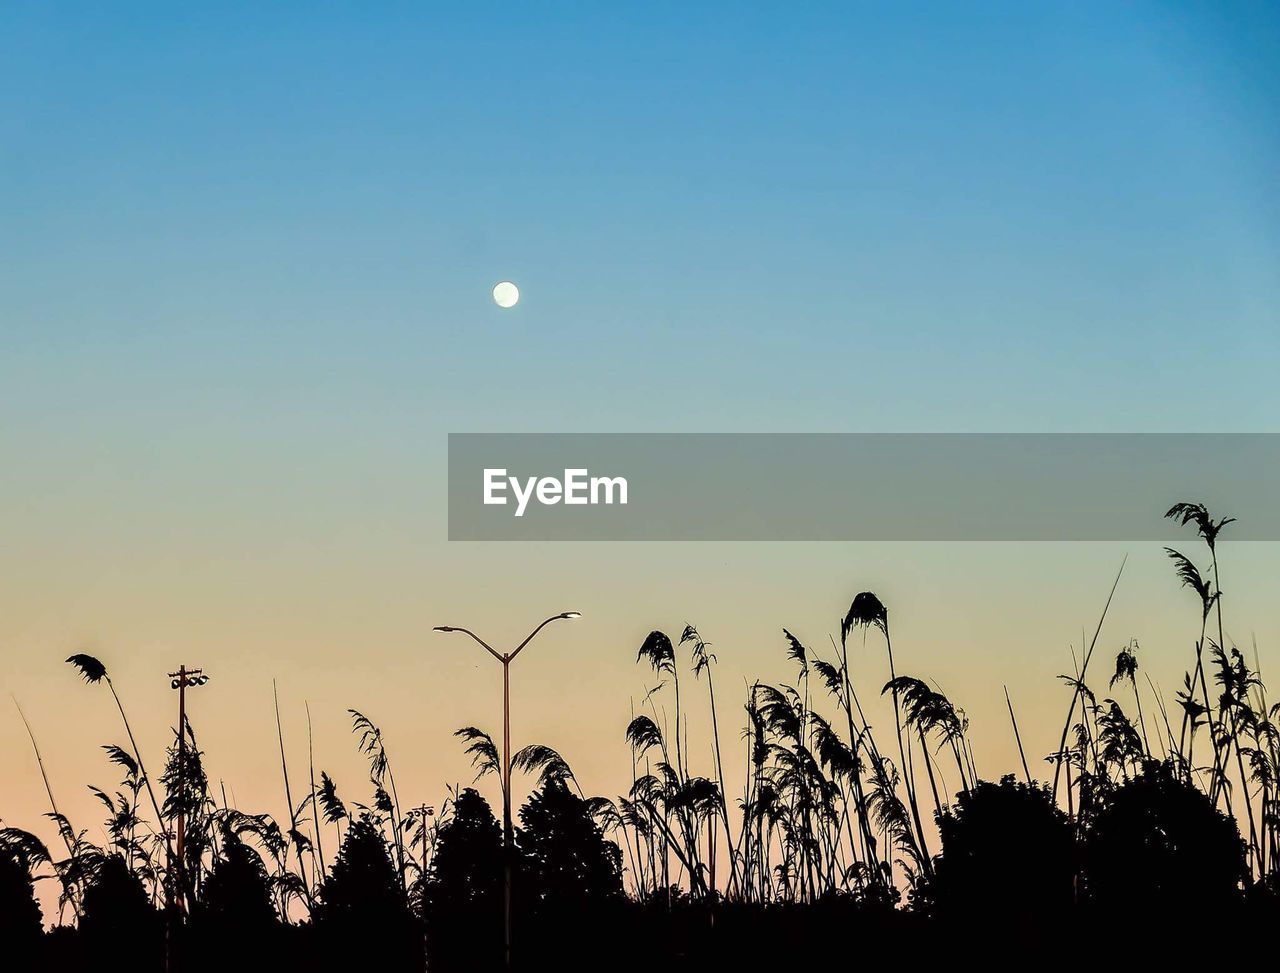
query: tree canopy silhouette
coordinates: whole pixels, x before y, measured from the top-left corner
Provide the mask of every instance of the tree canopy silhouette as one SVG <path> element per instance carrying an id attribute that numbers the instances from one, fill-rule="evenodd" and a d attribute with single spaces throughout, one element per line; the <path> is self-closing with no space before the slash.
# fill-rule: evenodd
<path id="1" fill-rule="evenodd" d="M 321 887 L 315 914 L 316 922 L 336 921 L 366 917 L 402 918 L 408 915 L 407 900 L 382 836 L 367 816 L 352 822 L 328 878 Z"/>
<path id="2" fill-rule="evenodd" d="M 5 847 L 0 847 L 0 943 L 5 953 L 15 961 L 30 962 L 42 938 L 42 910 L 36 899 L 34 882 L 29 868 L 19 855 Z"/>
<path id="3" fill-rule="evenodd" d="M 417 954 L 418 947 L 412 934 L 413 926 L 406 893 L 390 856 L 387 840 L 369 816 L 365 815 L 352 822 L 328 878 L 321 887 L 311 915 L 325 952 L 331 961 L 385 962 L 394 966 Z"/>
<path id="4" fill-rule="evenodd" d="M 202 887 L 202 894 L 183 938 L 182 968 L 210 971 L 242 966 L 247 962 L 268 970 L 281 959 L 281 930 L 266 869 L 260 856 L 229 828 L 224 826 L 219 844 L 220 850 Z"/>
<path id="5" fill-rule="evenodd" d="M 438 842 L 425 886 L 431 951 L 449 968 L 496 968 L 501 961 L 503 881 L 502 829 L 487 801 L 474 788 L 464 788 L 454 798 L 452 815 L 440 826 Z"/>
<path id="6" fill-rule="evenodd" d="M 129 951 L 142 957 L 159 955 L 160 934 L 163 924 L 160 914 L 152 905 L 142 881 L 130 870 L 126 861 L 120 854 L 102 856 L 93 871 L 93 875 L 84 892 L 80 929 L 88 947 L 93 953 Z"/>
<path id="7" fill-rule="evenodd" d="M 235 929 L 258 931 L 272 927 L 278 921 L 266 870 L 260 856 L 233 832 L 226 828 L 221 843 L 221 854 L 215 862 L 204 885 L 202 898 L 193 917 L 197 923 L 212 932 Z"/>
<path id="8" fill-rule="evenodd" d="M 451 818 L 442 825 L 428 881 L 428 901 L 435 907 L 484 907 L 497 903 L 502 893 L 502 836 L 501 827 L 488 803 L 474 788 L 465 788 L 456 797 Z"/>
<path id="9" fill-rule="evenodd" d="M 939 915 L 971 922 L 987 917 L 1014 928 L 1017 924 L 1061 915 L 1073 902 L 1073 834 L 1065 813 L 1055 805 L 1047 785 L 1021 783 L 1009 774 L 996 783 L 981 780 L 973 788 L 958 795 L 955 805 L 943 809 L 937 818 L 942 847 L 930 893 Z"/>
<path id="10" fill-rule="evenodd" d="M 519 843 L 525 858 L 529 893 L 541 901 L 562 905 L 587 900 L 600 900 L 622 896 L 621 852 L 616 843 L 606 840 L 591 816 L 587 803 L 571 791 L 563 780 L 552 779 L 530 797 L 519 813 L 521 824 Z"/>
<path id="11" fill-rule="evenodd" d="M 1174 773 L 1169 764 L 1149 761 L 1138 775 L 1115 788 L 1088 821 L 1083 850 L 1083 870 L 1090 901 L 1102 910 L 1141 908 L 1167 915 L 1197 909 L 1220 909 L 1238 901 L 1247 872 L 1244 844 L 1235 821 L 1214 807 L 1209 797 Z"/>

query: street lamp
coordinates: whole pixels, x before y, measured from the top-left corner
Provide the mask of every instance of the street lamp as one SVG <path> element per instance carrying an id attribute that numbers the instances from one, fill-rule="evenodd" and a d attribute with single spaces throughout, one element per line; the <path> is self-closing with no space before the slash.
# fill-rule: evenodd
<path id="1" fill-rule="evenodd" d="M 452 626 L 435 626 L 433 631 L 445 633 L 461 633 L 467 635 L 481 646 L 503 666 L 503 736 L 502 775 L 504 854 L 504 966 L 509 969 L 511 964 L 511 892 L 513 833 L 511 810 L 510 686 L 509 671 L 510 664 L 544 627 L 557 620 L 580 618 L 581 612 L 571 611 L 554 615 L 544 620 L 510 653 L 500 653 L 469 629 Z"/>

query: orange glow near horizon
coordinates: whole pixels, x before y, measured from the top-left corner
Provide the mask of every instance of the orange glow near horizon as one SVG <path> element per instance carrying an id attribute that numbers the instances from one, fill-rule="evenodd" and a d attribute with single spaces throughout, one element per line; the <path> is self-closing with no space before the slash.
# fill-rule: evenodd
<path id="1" fill-rule="evenodd" d="M 1071 671 L 1093 629 L 1125 547 L 1104 544 L 750 545 L 631 545 L 505 545 L 436 547 L 415 572 L 410 558 L 300 560 L 284 573 L 270 558 L 203 562 L 182 573 L 135 559 L 91 579 L 75 576 L 85 566 L 9 578 L 0 607 L 2 685 L 20 701 L 37 736 L 59 807 L 77 827 L 100 839 L 102 810 L 86 785 L 113 790 L 118 775 L 100 746 L 127 742 L 105 686 L 87 686 L 63 660 L 73 650 L 89 651 L 107 664 L 154 775 L 177 713 L 167 674 L 181 664 L 201 667 L 214 679 L 187 702 L 214 794 L 245 810 L 286 815 L 272 703 L 272 678 L 278 680 L 285 742 L 295 783 L 305 778 L 309 705 L 318 771 L 330 772 L 347 802 L 370 802 L 367 768 L 350 732 L 349 708 L 364 712 L 383 729 L 404 803 L 440 806 L 451 787 L 470 785 L 475 774 L 451 731 L 467 724 L 501 733 L 501 672 L 480 650 L 431 635 L 436 623 L 465 624 L 500 651 L 510 651 L 547 612 L 565 604 L 584 606 L 583 619 L 544 631 L 512 666 L 514 748 L 538 741 L 565 756 L 587 792 L 615 796 L 626 792 L 632 767 L 622 731 L 657 679 L 635 654 L 650 629 L 664 629 L 675 641 L 686 623 L 696 624 L 715 652 L 720 729 L 730 800 L 740 789 L 742 702 L 749 682 L 795 680 L 795 666 L 784 657 L 783 626 L 827 659 L 850 597 L 860 589 L 876 590 L 889 608 L 899 673 L 929 677 L 969 715 L 979 772 L 987 779 L 1021 771 L 1001 687 L 1009 686 L 1032 772 L 1044 778 L 1069 697 L 1056 675 Z M 1139 664 L 1163 691 L 1167 707 L 1191 659 L 1199 612 L 1156 544 L 1133 548 L 1091 668 L 1090 681 L 1103 697 L 1118 648 L 1137 637 Z M 1277 625 L 1268 595 L 1276 573 L 1275 544 L 1222 545 L 1227 632 L 1245 648 L 1257 640 L 1264 679 Z M 34 756 L 16 709 L 0 721 L 3 822 L 56 841 Z M 873 727 L 893 719 L 879 692 L 889 672 L 878 634 L 854 636 L 853 674 Z M 705 693 L 682 652 L 691 761 L 695 772 L 711 773 L 711 744 Z M 657 697 L 657 714 L 670 722 L 670 695 Z M 499 807 L 494 780 L 476 785 Z M 516 808 L 530 784 L 515 780 Z"/>

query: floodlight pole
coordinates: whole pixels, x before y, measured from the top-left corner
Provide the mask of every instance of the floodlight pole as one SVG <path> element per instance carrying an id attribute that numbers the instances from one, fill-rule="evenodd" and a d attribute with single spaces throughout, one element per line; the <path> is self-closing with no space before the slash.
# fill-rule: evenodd
<path id="1" fill-rule="evenodd" d="M 172 689 L 177 689 L 179 696 L 178 743 L 178 801 L 176 831 L 176 851 L 178 880 L 184 882 L 185 866 L 184 848 L 185 844 L 185 777 L 186 749 L 185 745 L 186 729 L 185 694 L 187 687 L 203 685 L 208 679 L 201 669 L 187 669 L 184 665 L 180 665 L 179 671 L 169 674 Z M 184 896 L 180 895 L 178 900 L 181 904 Z"/>

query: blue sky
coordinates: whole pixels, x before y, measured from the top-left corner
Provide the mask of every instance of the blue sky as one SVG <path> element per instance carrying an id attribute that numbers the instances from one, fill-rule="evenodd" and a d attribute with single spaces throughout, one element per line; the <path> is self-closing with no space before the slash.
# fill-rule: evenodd
<path id="1" fill-rule="evenodd" d="M 1274 181 L 1280 159 L 1280 17 L 1262 5 L 634 5 L 220 5 L 203 11 L 166 6 L 67 4 L 10 6 L 0 76 L 0 213 L 7 414 L 54 423 L 84 405 L 126 428 L 158 410 L 226 425 L 229 439 L 267 413 L 298 413 L 299 435 L 335 420 L 433 435 L 448 429 L 1272 429 L 1280 413 L 1272 379 L 1279 360 L 1280 216 Z M 523 306 L 505 315 L 486 300 L 489 285 L 507 276 L 523 285 Z"/>
<path id="2" fill-rule="evenodd" d="M 287 732 L 303 741 L 302 699 L 315 710 L 317 751 L 343 782 L 364 780 L 344 709 L 368 710 L 395 740 L 434 740 L 404 768 L 426 794 L 471 775 L 448 735 L 459 724 L 493 725 L 483 662 L 431 642 L 430 626 L 449 622 L 515 641 L 550 611 L 580 608 L 585 617 L 525 658 L 516 736 L 557 745 L 603 793 L 627 764 L 621 735 L 628 694 L 649 688 L 632 662 L 647 630 L 693 622 L 717 644 L 728 685 L 782 675 L 782 625 L 820 645 L 856 591 L 872 587 L 893 607 L 904 667 L 937 677 L 969 709 L 991 768 L 1015 769 L 1001 683 L 1027 714 L 1028 746 L 1051 748 L 1064 673 L 1127 551 L 1118 545 L 450 545 L 445 542 L 444 464 L 447 431 L 1277 430 L 1280 353 L 1280 12 L 1271 4 L 208 4 L 5 3 L 0 36 L 0 685 L 20 696 L 62 781 L 103 780 L 100 738 L 115 725 L 108 698 L 76 686 L 60 660 L 85 647 L 105 657 L 153 747 L 171 718 L 164 674 L 182 660 L 215 673 L 198 718 L 208 746 L 248 807 L 277 805 L 270 680 L 281 675 Z M 1199 615 L 1156 544 L 1134 549 L 1106 636 L 1108 653 L 1137 636 L 1162 686 L 1177 686 Z M 1275 546 L 1233 544 L 1225 584 L 1238 637 L 1275 651 Z M 0 780 L 21 780 L 14 820 L 36 820 L 41 792 L 20 722 L 0 722 Z M 521 284 L 522 304 L 501 312 L 488 295 L 503 277 Z M 84 791 L 72 815 L 97 813 Z"/>

